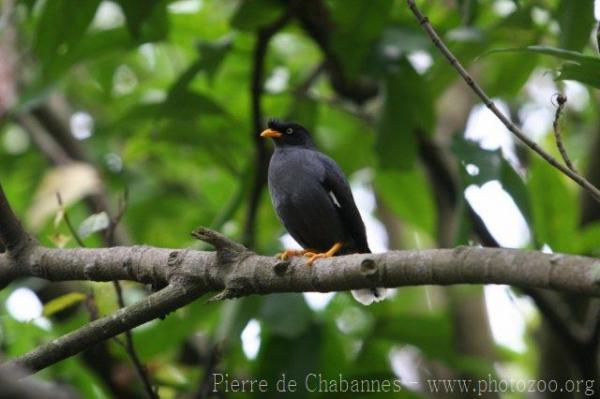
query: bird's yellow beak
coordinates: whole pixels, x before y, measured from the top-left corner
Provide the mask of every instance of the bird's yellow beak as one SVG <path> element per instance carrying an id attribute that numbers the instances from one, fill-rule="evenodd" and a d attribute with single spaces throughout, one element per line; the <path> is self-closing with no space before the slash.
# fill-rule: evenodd
<path id="1" fill-rule="evenodd" d="M 277 138 L 282 136 L 282 133 L 272 129 L 265 129 L 260 135 L 261 137 L 266 138 Z"/>

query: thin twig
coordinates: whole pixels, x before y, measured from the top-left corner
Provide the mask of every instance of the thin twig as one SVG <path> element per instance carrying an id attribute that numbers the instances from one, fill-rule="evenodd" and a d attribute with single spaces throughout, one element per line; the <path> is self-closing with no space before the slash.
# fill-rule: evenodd
<path id="1" fill-rule="evenodd" d="M 71 222 L 67 211 L 64 205 L 60 192 L 56 192 L 56 195 L 60 210 L 62 212 L 62 216 L 69 231 L 80 247 L 86 247 L 86 246 Z"/>
<path id="2" fill-rule="evenodd" d="M 130 358 L 139 377 L 142 382 L 145 391 L 148 397 L 154 399 L 159 397 L 156 390 L 152 384 L 146 368 L 142 363 L 136 350 L 132 333 L 129 329 L 124 332 L 125 338 L 124 343 L 115 337 L 115 341 L 122 346 Z M 118 225 L 124 216 L 128 203 L 128 189 L 126 188 L 119 199 L 119 203 L 117 211 L 110 221 L 106 234 L 106 242 L 110 248 L 115 245 L 115 232 Z M 125 307 L 125 303 L 123 295 L 123 290 L 121 284 L 118 280 L 114 280 L 113 284 L 115 291 L 119 310 Z"/>
<path id="3" fill-rule="evenodd" d="M 86 295 L 86 298 L 84 304 L 90 316 L 90 321 L 98 320 L 99 316 L 99 312 L 96 301 L 94 293 L 92 288 L 90 287 L 89 291 Z"/>
<path id="4" fill-rule="evenodd" d="M 131 330 L 125 330 L 126 340 L 124 344 L 118 337 L 113 337 L 114 341 L 124 348 L 128 355 L 131 359 L 141 381 L 148 396 L 153 399 L 158 398 L 158 396 L 150 381 L 150 379 L 145 368 L 141 362 L 135 348 Z M 124 214 L 127 204 L 128 192 L 127 189 L 119 200 L 119 207 L 116 214 L 111 220 L 110 225 L 107 231 L 106 240 L 109 246 L 114 246 L 114 233 L 117 226 Z M 85 248 L 86 246 L 79 236 L 70 220 L 68 213 L 64 206 L 61 195 L 58 191 L 56 195 L 65 223 L 73 237 L 80 246 Z M 98 318 L 98 311 L 92 293 L 86 298 L 86 302 L 92 321 Z M 116 279 L 113 283 L 115 290 L 119 309 L 125 307 L 121 284 Z"/>
<path id="5" fill-rule="evenodd" d="M 109 226 L 106 232 L 106 238 L 105 238 L 107 246 L 111 247 L 116 245 L 117 243 L 115 239 L 115 233 L 118 226 L 123 217 L 128 205 L 129 192 L 126 186 L 123 194 L 119 197 L 118 202 L 118 208 L 116 214 L 112 217 L 111 217 Z"/>
<path id="6" fill-rule="evenodd" d="M 90 291 L 86 294 L 86 298 L 84 304 L 89 314 L 91 323 L 99 318 L 99 311 L 93 290 L 90 286 Z M 125 349 L 125 344 L 120 340 L 118 336 L 114 336 L 116 337 L 112 337 L 112 340 Z"/>
<path id="7" fill-rule="evenodd" d="M 136 351 L 131 330 L 129 329 L 124 332 L 126 340 L 125 341 L 124 348 L 132 361 L 140 379 L 149 398 L 158 399 L 159 397 L 156 390 L 152 384 L 146 368 L 142 363 Z M 112 281 L 117 295 L 119 309 L 125 308 L 121 284 L 119 281 Z"/>
<path id="8" fill-rule="evenodd" d="M 553 121 L 553 129 L 557 147 L 564 161 L 568 168 L 575 172 L 576 171 L 570 159 L 564 146 L 560 132 L 560 118 L 567 101 L 567 97 L 560 93 L 555 96 L 557 109 L 556 107 L 555 117 Z"/>
<path id="9" fill-rule="evenodd" d="M 407 0 L 408 6 L 411 10 L 422 27 L 428 34 L 434 44 L 457 71 L 469 86 L 472 90 L 506 127 L 511 132 L 528 147 L 539 155 L 551 165 L 566 175 L 579 185 L 593 197 L 596 201 L 600 202 L 600 190 L 583 177 L 562 164 L 544 150 L 536 143 L 526 136 L 522 130 L 509 119 L 505 114 L 500 111 L 496 105 L 487 95 L 479 85 L 472 77 L 448 48 L 434 29 L 426 16 L 424 16 L 413 0 Z"/>
<path id="10" fill-rule="evenodd" d="M 90 286 L 90 291 L 86 294 L 86 298 L 84 304 L 89 314 L 91 323 L 99 318 L 99 311 L 93 290 Z M 112 337 L 112 340 L 125 349 L 125 345 L 122 340 L 120 340 L 118 336 L 114 336 L 116 337 Z"/>

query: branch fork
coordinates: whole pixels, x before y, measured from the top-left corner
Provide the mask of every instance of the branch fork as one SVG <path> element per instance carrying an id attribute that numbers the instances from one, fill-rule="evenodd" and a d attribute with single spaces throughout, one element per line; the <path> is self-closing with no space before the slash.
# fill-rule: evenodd
<path id="1" fill-rule="evenodd" d="M 200 227 L 192 232 L 192 236 L 198 239 L 214 246 L 216 250 L 216 262 L 214 266 L 217 270 L 214 270 L 215 273 L 227 272 L 227 276 L 224 280 L 225 286 L 221 292 L 206 301 L 206 303 L 218 302 L 227 299 L 231 299 L 243 296 L 248 292 L 253 290 L 252 282 L 247 278 L 243 276 L 236 276 L 235 270 L 248 258 L 256 254 L 240 244 L 217 232 L 204 227 Z"/>

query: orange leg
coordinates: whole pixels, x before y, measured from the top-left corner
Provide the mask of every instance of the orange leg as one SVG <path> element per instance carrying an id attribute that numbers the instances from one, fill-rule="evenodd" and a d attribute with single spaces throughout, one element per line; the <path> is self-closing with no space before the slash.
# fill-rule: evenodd
<path id="1" fill-rule="evenodd" d="M 287 249 L 289 250 L 285 250 L 277 255 L 278 258 L 282 260 L 286 260 L 290 257 L 298 256 L 302 256 L 309 252 L 314 251 L 311 249 L 304 249 L 300 250 L 292 249 Z"/>
<path id="2" fill-rule="evenodd" d="M 304 255 L 305 257 L 309 257 L 309 259 L 307 263 L 307 265 L 312 266 L 313 263 L 318 259 L 331 257 L 335 255 L 342 247 L 342 243 L 338 242 L 337 241 L 327 252 L 323 253 L 318 253 L 307 251 Z"/>

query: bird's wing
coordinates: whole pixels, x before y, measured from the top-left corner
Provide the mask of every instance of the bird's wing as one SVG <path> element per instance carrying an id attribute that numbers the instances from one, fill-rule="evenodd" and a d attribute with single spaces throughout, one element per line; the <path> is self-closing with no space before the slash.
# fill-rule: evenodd
<path id="1" fill-rule="evenodd" d="M 370 252 L 367 242 L 365 227 L 363 221 L 356 205 L 348 182 L 345 176 L 337 164 L 330 158 L 323 154 L 319 153 L 319 157 L 321 162 L 324 167 L 324 174 L 321 183 L 329 195 L 342 220 L 344 226 L 354 241 L 355 249 L 357 252 L 364 253 Z"/>

